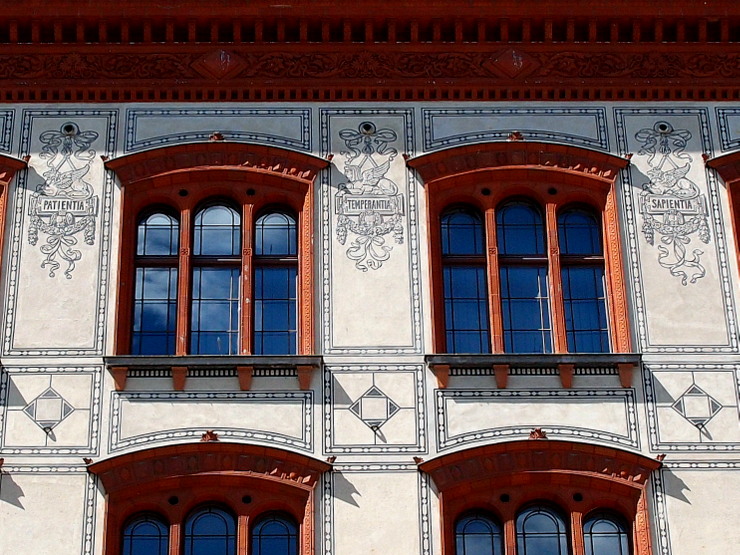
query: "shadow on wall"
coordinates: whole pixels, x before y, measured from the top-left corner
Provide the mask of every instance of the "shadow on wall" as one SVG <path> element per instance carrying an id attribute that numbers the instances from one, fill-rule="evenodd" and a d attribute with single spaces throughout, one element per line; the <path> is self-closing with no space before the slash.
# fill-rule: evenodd
<path id="1" fill-rule="evenodd" d="M 664 489 L 665 494 L 670 497 L 677 499 L 686 503 L 692 504 L 684 493 L 685 492 L 691 491 L 684 481 L 677 476 L 670 470 L 665 468 L 661 470 Z"/>
<path id="2" fill-rule="evenodd" d="M 20 498 L 25 496 L 23 491 L 19 485 L 15 483 L 10 474 L 4 472 L 0 472 L 0 502 L 7 503 L 21 509 L 25 509 L 20 500 Z"/>
<path id="3" fill-rule="evenodd" d="M 359 507 L 358 503 L 353 496 L 355 495 L 362 496 L 351 482 L 347 479 L 345 475 L 340 472 L 334 472 L 331 476 L 333 483 L 334 497 L 354 506 Z"/>

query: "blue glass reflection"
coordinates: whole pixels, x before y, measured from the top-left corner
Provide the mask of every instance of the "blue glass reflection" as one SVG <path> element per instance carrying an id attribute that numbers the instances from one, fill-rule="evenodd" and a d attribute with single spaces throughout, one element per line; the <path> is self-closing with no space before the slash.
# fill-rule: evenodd
<path id="1" fill-rule="evenodd" d="M 190 516 L 185 523 L 185 533 L 184 537 L 185 555 L 236 555 L 236 526 L 234 517 L 228 513 L 216 507 L 209 507 L 200 510 Z"/>
<path id="2" fill-rule="evenodd" d="M 213 205 L 200 210 L 196 215 L 194 221 L 194 240 L 193 255 L 198 256 L 240 256 L 241 246 L 240 216 L 235 210 L 227 206 L 219 205 Z"/>
<path id="3" fill-rule="evenodd" d="M 602 255 L 603 251 L 598 219 L 592 212 L 579 208 L 572 208 L 561 212 L 558 216 L 558 238 L 561 255 L 590 255 L 595 256 Z"/>
<path id="4" fill-rule="evenodd" d="M 443 255 L 482 255 L 484 251 L 484 242 L 483 223 L 479 214 L 466 207 L 452 209 L 441 217 L 441 228 L 442 250 Z"/>
<path id="5" fill-rule="evenodd" d="M 602 266 L 571 266 L 562 268 L 563 297 L 566 323 L 566 332 L 569 352 L 584 352 L 601 353 L 610 351 L 605 295 L 604 290 L 604 271 Z"/>
<path id="6" fill-rule="evenodd" d="M 501 528 L 495 521 L 483 514 L 472 514 L 460 519 L 455 526 L 455 555 L 503 555 L 503 538 Z"/>
<path id="7" fill-rule="evenodd" d="M 176 268 L 148 267 L 136 268 L 135 278 L 134 303 L 132 329 L 132 354 L 151 355 L 169 355 L 175 353 L 175 338 L 177 302 L 177 286 L 178 272 Z"/>
<path id="8" fill-rule="evenodd" d="M 191 316 L 191 353 L 196 354 L 234 354 L 238 353 L 239 309 L 239 284 L 240 272 L 238 268 L 220 267 L 195 267 L 193 273 Z"/>
<path id="9" fill-rule="evenodd" d="M 154 213 L 140 221 L 137 230 L 137 249 L 136 254 L 139 256 L 177 256 L 179 247 L 179 225 L 176 219 L 166 214 L 160 213 Z"/>
<path id="10" fill-rule="evenodd" d="M 489 353 L 491 349 L 490 342 L 490 330 L 488 314 L 487 289 L 485 266 L 456 266 L 450 265 L 443 268 L 446 342 L 448 353 Z"/>
<path id="11" fill-rule="evenodd" d="M 517 541 L 517 555 L 567 555 L 569 551 L 565 523 L 562 517 L 554 511 L 546 507 L 532 507 L 521 512 L 516 519 Z"/>
<path id="12" fill-rule="evenodd" d="M 252 555 L 298 555 L 298 528 L 294 521 L 286 515 L 276 514 L 272 514 L 258 520 L 252 531 Z"/>
<path id="13" fill-rule="evenodd" d="M 505 351 L 515 353 L 552 353 L 552 343 L 547 276 L 547 268 L 543 266 L 501 266 L 500 271 L 500 281 L 504 339 Z"/>
<path id="14" fill-rule="evenodd" d="M 607 513 L 599 513 L 588 518 L 584 523 L 584 537 L 585 551 L 586 555 L 630 555 L 631 553 L 629 538 L 626 527 L 622 519 L 614 515 Z"/>
<path id="15" fill-rule="evenodd" d="M 297 305 L 296 285 L 297 277 L 297 270 L 295 266 L 255 267 L 254 294 L 254 308 L 255 312 L 254 325 L 254 354 L 296 354 L 297 329 L 296 317 Z"/>
<path id="16" fill-rule="evenodd" d="M 500 255 L 545 255 L 545 232 L 541 213 L 537 207 L 529 203 L 517 201 L 502 205 L 496 212 L 497 228 L 497 242 Z"/>
<path id="17" fill-rule="evenodd" d="M 161 518 L 156 515 L 147 514 L 136 517 L 127 524 L 123 532 L 123 542 L 122 555 L 168 555 L 168 540 L 169 536 L 167 524 Z"/>
<path id="18" fill-rule="evenodd" d="M 279 212 L 265 214 L 258 219 L 255 226 L 255 255 L 260 256 L 297 256 L 297 241 L 296 224 L 295 219 L 287 214 Z"/>

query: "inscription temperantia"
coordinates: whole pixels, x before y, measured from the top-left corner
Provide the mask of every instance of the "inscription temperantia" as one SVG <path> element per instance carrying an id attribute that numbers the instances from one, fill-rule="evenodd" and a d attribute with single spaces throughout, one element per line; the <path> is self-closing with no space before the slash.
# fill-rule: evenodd
<path id="1" fill-rule="evenodd" d="M 335 211 L 338 216 L 337 237 L 340 244 L 344 245 L 350 232 L 355 236 L 346 252 L 348 258 L 355 262 L 355 267 L 365 272 L 369 269 L 379 269 L 389 257 L 393 247 L 387 244 L 386 236 L 391 234 L 396 244 L 403 244 L 403 232 L 402 217 L 404 213 L 404 196 L 398 193 L 398 186 L 386 175 L 399 152 L 389 144 L 397 140 L 397 133 L 389 128 L 378 129 L 372 122 L 363 122 L 356 129 L 342 129 L 339 134 L 348 149 L 340 154 L 347 156 L 343 170 L 346 181 L 339 184 L 339 190 L 335 198 Z"/>
<path id="2" fill-rule="evenodd" d="M 77 235 L 81 234 L 86 244 L 93 245 L 95 240 L 96 217 L 99 210 L 99 197 L 95 195 L 92 186 L 85 180 L 96 153 L 90 146 L 99 137 L 96 131 L 81 131 L 77 123 L 65 122 L 58 131 L 52 130 L 42 133 L 39 139 L 43 145 L 39 157 L 44 160 L 48 169 L 43 174 L 44 182 L 38 185 L 30 200 L 29 213 L 31 220 L 28 231 L 28 240 L 31 245 L 37 245 L 40 232 L 46 234 L 46 242 L 39 248 L 46 257 L 41 264 L 41 268 L 48 268 L 50 277 L 54 277 L 62 264 L 67 263 L 63 273 L 70 280 L 76 264 L 82 257 L 82 251 L 74 247 L 78 244 Z"/>
<path id="3" fill-rule="evenodd" d="M 691 166 L 692 158 L 685 150 L 692 135 L 687 129 L 675 129 L 669 122 L 657 121 L 652 128 L 641 129 L 634 137 L 642 144 L 638 154 L 647 156 L 650 168 L 647 172 L 649 182 L 643 184 L 639 204 L 643 220 L 642 231 L 650 245 L 654 244 L 657 231 L 660 240 L 658 261 L 661 266 L 669 270 L 670 274 L 680 279 L 683 285 L 692 284 L 706 275 L 706 269 L 701 263 L 702 250 L 694 247 L 689 254 L 687 249 L 692 242 L 692 235 L 697 234 L 700 241 L 707 244 L 710 238 L 706 197 L 700 191 L 698 186 L 687 177 Z"/>

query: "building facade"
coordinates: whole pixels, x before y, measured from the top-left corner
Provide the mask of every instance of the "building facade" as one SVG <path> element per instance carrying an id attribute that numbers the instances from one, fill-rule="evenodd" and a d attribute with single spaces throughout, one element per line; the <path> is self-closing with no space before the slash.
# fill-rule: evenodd
<path id="1" fill-rule="evenodd" d="M 96 2 L 23 0 L 0 8 L 0 204 L 3 304 L 0 382 L 0 553 L 129 554 L 461 555 L 570 554 L 670 555 L 736 552 L 740 430 L 740 344 L 737 319 L 740 192 L 740 9 L 733 3 L 677 1 L 658 10 L 641 2 L 364 2 L 341 7 L 325 0 L 290 2 L 117 2 L 107 14 Z"/>

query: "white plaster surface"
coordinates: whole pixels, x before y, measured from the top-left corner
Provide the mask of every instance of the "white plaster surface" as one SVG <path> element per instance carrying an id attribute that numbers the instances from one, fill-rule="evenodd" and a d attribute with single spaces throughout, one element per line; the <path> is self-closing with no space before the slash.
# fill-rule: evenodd
<path id="1" fill-rule="evenodd" d="M 667 515 L 669 520 L 672 555 L 688 555 L 707 554 L 730 555 L 737 553 L 740 545 L 740 529 L 737 525 L 737 502 L 740 495 L 740 473 L 736 470 L 685 470 L 663 471 L 663 479 L 666 492 Z"/>
<path id="2" fill-rule="evenodd" d="M 63 476 L 50 474 L 8 473 L 4 471 L 0 475 L 0 553 L 8 555 L 77 555 L 81 553 L 85 491 L 87 478 L 85 474 Z"/>
<path id="3" fill-rule="evenodd" d="M 346 472 L 333 476 L 335 517 L 334 528 L 336 540 L 335 546 L 337 554 L 360 554 L 365 555 L 412 554 L 419 553 L 418 478 L 416 472 L 392 473 L 356 473 Z"/>

